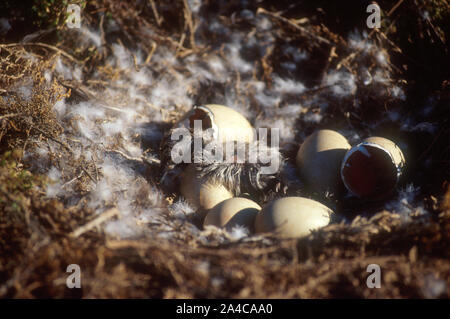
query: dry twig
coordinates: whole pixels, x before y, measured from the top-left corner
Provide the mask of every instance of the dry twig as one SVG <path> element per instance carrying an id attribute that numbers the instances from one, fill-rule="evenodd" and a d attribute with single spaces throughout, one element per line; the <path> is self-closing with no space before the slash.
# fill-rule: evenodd
<path id="1" fill-rule="evenodd" d="M 93 220 L 82 226 L 78 228 L 69 234 L 70 237 L 75 238 L 76 238 L 89 231 L 96 227 L 101 225 L 102 223 L 115 216 L 120 216 L 120 213 L 117 208 L 114 207 L 105 211 L 99 216 Z"/>

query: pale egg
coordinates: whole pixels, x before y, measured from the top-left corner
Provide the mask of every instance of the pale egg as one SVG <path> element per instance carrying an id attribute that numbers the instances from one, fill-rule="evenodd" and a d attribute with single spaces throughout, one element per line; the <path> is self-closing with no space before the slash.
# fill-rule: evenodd
<path id="1" fill-rule="evenodd" d="M 215 206 L 208 212 L 204 221 L 204 226 L 213 225 L 217 227 L 230 229 L 236 226 L 243 226 L 247 228 L 251 234 L 254 230 L 254 222 L 256 216 L 261 209 L 259 205 L 252 200 L 240 197 L 237 197 L 225 200 Z"/>
<path id="2" fill-rule="evenodd" d="M 185 169 L 181 175 L 180 184 L 180 191 L 182 196 L 186 199 L 188 203 L 197 208 L 201 208 L 205 210 L 208 210 L 212 208 L 222 201 L 233 197 L 233 194 L 224 186 L 222 184 L 203 180 L 196 171 L 194 165 L 190 164 Z"/>
<path id="3" fill-rule="evenodd" d="M 337 132 L 330 130 L 318 130 L 306 138 L 300 147 L 297 154 L 296 162 L 300 175 L 304 179 L 307 184 L 317 191 L 323 192 L 328 191 L 335 192 L 343 188 L 339 173 L 342 160 L 350 147 L 351 147 L 346 138 Z"/>
<path id="4" fill-rule="evenodd" d="M 316 201 L 307 198 L 299 197 L 286 197 L 269 202 L 257 215 L 255 221 L 255 233 L 266 233 L 271 232 L 283 238 L 298 238 L 306 236 L 310 234 L 312 230 L 316 230 L 329 224 L 333 211 L 326 206 Z"/>

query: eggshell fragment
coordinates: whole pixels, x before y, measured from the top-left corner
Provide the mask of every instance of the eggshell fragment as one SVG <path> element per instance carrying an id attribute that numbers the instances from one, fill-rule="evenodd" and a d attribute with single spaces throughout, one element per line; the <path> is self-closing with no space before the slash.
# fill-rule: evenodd
<path id="1" fill-rule="evenodd" d="M 300 174 L 311 187 L 316 190 L 322 192 L 329 190 L 335 192 L 343 188 L 339 173 L 341 162 L 347 151 L 351 147 L 346 138 L 337 132 L 330 130 L 319 130 L 307 137 L 300 147 L 297 154 L 296 161 Z"/>
<path id="2" fill-rule="evenodd" d="M 235 110 L 226 106 L 214 104 L 207 104 L 209 105 L 198 106 L 194 107 L 189 116 L 191 129 L 194 127 L 194 120 L 201 120 L 203 129 L 213 128 L 214 134 L 214 138 L 221 142 L 234 141 L 245 143 L 249 143 L 253 141 L 255 137 L 254 130 L 252 126 L 245 117 Z"/>
<path id="3" fill-rule="evenodd" d="M 271 232 L 283 238 L 299 238 L 309 235 L 311 231 L 328 225 L 333 211 L 324 205 L 316 201 L 307 198 L 299 197 L 286 197 L 269 202 L 256 217 L 255 222 L 255 233 L 262 233 Z"/>
<path id="4" fill-rule="evenodd" d="M 370 199 L 381 199 L 387 197 L 394 190 L 405 164 L 405 160 L 401 149 L 393 142 L 385 138 L 379 137 L 371 137 L 364 140 L 359 144 L 350 149 L 345 156 L 341 166 L 341 176 L 345 186 L 351 193 L 359 197 Z"/>
<path id="5" fill-rule="evenodd" d="M 395 164 L 398 170 L 398 176 L 400 176 L 402 172 L 405 165 L 405 159 L 402 151 L 399 146 L 392 141 L 386 138 L 380 137 L 371 137 L 364 139 L 363 142 L 371 144 L 376 144 L 388 151 L 391 156 L 393 161 Z"/>
<path id="6" fill-rule="evenodd" d="M 182 195 L 187 201 L 190 204 L 198 208 L 209 210 L 222 201 L 233 197 L 232 193 L 224 186 L 218 183 L 214 183 L 209 181 L 205 181 L 200 178 L 195 170 L 195 166 L 191 164 L 187 166 L 181 176 L 180 185 L 180 191 Z"/>
<path id="7" fill-rule="evenodd" d="M 230 229 L 236 226 L 244 226 L 252 233 L 254 229 L 254 221 L 257 214 L 262 208 L 252 200 L 240 197 L 236 197 L 234 198 L 228 199 L 218 204 L 209 211 L 204 221 L 204 226 L 213 225 L 222 228 L 222 227 Z"/>

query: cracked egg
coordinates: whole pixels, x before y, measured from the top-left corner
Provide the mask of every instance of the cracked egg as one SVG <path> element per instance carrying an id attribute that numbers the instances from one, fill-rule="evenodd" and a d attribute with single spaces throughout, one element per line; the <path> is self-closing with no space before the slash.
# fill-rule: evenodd
<path id="1" fill-rule="evenodd" d="M 394 142 L 388 139 L 380 137 L 370 137 L 350 149 L 345 156 L 341 166 L 341 176 L 345 186 L 350 192 L 358 197 L 377 200 L 387 197 L 394 190 L 403 170 L 405 163 L 405 159 L 401 150 Z"/>
<path id="2" fill-rule="evenodd" d="M 195 106 L 188 114 L 189 122 L 191 128 L 194 128 L 194 120 L 202 120 L 202 129 L 212 129 L 214 139 L 224 143 L 228 141 L 234 141 L 246 143 L 249 143 L 253 141 L 255 137 L 254 129 L 247 119 L 243 115 L 231 108 L 226 106 L 214 104 L 207 104 L 209 105 Z"/>

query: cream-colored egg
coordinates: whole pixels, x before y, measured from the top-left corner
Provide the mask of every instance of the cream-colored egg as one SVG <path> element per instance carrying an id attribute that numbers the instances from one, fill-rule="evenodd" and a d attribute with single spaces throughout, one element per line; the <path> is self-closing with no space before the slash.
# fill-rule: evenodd
<path id="1" fill-rule="evenodd" d="M 221 142 L 232 141 L 236 141 L 244 143 L 249 143 L 253 141 L 255 137 L 254 129 L 247 119 L 237 111 L 229 107 L 221 105 L 211 104 L 193 107 L 189 115 L 190 124 L 193 129 L 194 125 L 194 120 L 201 120 L 203 129 L 211 128 L 214 132 L 214 138 Z"/>
<path id="2" fill-rule="evenodd" d="M 341 176 L 345 186 L 351 193 L 357 196 L 369 199 L 381 199 L 388 196 L 394 190 L 405 164 L 405 159 L 401 150 L 395 143 L 385 138 L 379 137 L 369 137 L 350 149 L 344 157 L 341 167 Z"/>
<path id="3" fill-rule="evenodd" d="M 264 233 L 271 232 L 283 238 L 299 238 L 309 235 L 311 231 L 328 225 L 333 211 L 324 205 L 316 201 L 307 198 L 299 197 L 286 197 L 272 201 L 265 205 L 255 219 L 255 233 Z"/>
<path id="4" fill-rule="evenodd" d="M 220 184 L 202 180 L 196 171 L 194 165 L 191 164 L 186 167 L 181 176 L 180 183 L 180 190 L 181 194 L 187 201 L 190 204 L 197 208 L 208 210 L 212 208 L 222 201 L 233 197 L 232 193 L 224 186 Z"/>
<path id="5" fill-rule="evenodd" d="M 300 147 L 297 154 L 296 162 L 300 175 L 305 179 L 306 183 L 314 189 L 321 192 L 329 190 L 333 192 L 337 191 L 342 185 L 339 174 L 341 162 L 347 151 L 351 147 L 346 138 L 337 132 L 330 130 L 319 130 L 307 137 Z"/>
<path id="6" fill-rule="evenodd" d="M 252 200 L 240 197 L 236 197 L 223 201 L 214 207 L 208 212 L 204 221 L 204 226 L 213 225 L 222 228 L 222 227 L 230 229 L 236 226 L 244 226 L 252 233 L 254 229 L 254 221 L 257 214 L 262 208 Z"/>

